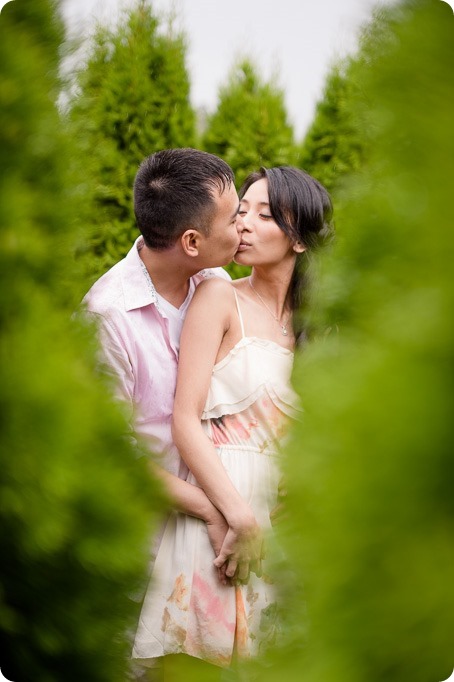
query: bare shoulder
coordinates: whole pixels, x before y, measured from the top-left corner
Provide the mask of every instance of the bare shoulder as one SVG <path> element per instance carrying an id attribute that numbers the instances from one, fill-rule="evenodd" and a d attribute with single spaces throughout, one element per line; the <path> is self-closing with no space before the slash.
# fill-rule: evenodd
<path id="1" fill-rule="evenodd" d="M 212 299 L 219 297 L 223 299 L 233 297 L 233 289 L 232 282 L 218 277 L 214 277 L 202 281 L 196 288 L 194 298 L 203 299 L 205 300 Z"/>
<path id="2" fill-rule="evenodd" d="M 216 277 L 202 281 L 197 287 L 188 309 L 185 325 L 191 324 L 197 324 L 205 328 L 213 329 L 216 325 L 225 330 L 229 327 L 235 305 L 234 290 L 231 282 Z"/>

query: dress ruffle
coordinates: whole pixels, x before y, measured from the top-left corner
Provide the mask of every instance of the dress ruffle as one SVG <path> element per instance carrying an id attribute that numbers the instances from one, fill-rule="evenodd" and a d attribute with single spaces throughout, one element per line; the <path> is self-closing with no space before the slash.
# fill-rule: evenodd
<path id="1" fill-rule="evenodd" d="M 290 381 L 294 354 L 289 350 L 272 341 L 255 337 L 243 337 L 227 355 L 213 369 L 209 391 L 202 415 L 202 420 L 206 420 L 239 413 L 248 408 L 266 393 L 279 410 L 290 417 L 296 418 L 299 413 L 297 396 L 290 386 Z M 270 363 L 270 352 L 274 356 Z"/>

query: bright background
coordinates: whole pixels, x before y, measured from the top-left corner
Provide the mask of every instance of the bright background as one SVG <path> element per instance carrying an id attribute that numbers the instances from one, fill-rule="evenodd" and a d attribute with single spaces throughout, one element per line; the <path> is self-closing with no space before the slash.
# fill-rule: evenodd
<path id="1" fill-rule="evenodd" d="M 177 18 L 176 26 L 184 29 L 188 39 L 188 65 L 191 78 L 191 98 L 193 106 L 206 108 L 210 111 L 216 108 L 218 87 L 224 83 L 235 58 L 241 54 L 252 57 L 266 79 L 277 72 L 279 76 L 279 82 L 285 93 L 287 109 L 297 137 L 302 137 L 312 119 L 316 102 L 322 94 L 325 76 L 332 62 L 355 50 L 360 27 L 370 19 L 374 6 L 392 4 L 392 0 L 386 0 L 379 3 L 369 0 L 282 0 L 278 2 L 267 0 L 231 0 L 224 2 L 217 0 L 153 0 L 152 5 L 155 10 L 166 12 L 174 11 Z M 116 20 L 122 7 L 132 7 L 136 0 L 62 0 L 64 15 L 71 32 L 89 34 L 96 18 L 105 23 Z"/>

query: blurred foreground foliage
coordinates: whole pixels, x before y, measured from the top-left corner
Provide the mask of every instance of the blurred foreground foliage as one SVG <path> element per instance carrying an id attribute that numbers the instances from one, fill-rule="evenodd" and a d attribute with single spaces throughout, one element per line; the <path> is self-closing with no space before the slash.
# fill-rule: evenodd
<path id="1" fill-rule="evenodd" d="M 1 523 L 0 666 L 3 674 L 14 682 L 55 681 L 125 682 L 130 648 L 130 632 L 138 618 L 138 599 L 145 585 L 150 535 L 157 505 L 163 501 L 157 485 L 151 481 L 144 458 L 139 458 L 125 437 L 126 418 L 110 400 L 110 388 L 96 378 L 95 357 L 91 332 L 72 319 L 75 276 L 73 253 L 80 195 L 70 161 L 75 151 L 57 111 L 59 51 L 64 36 L 51 0 L 23 0 L 6 4 L 0 18 L 0 204 L 1 350 L 0 391 L 2 426 L 1 437 L 0 519 Z"/>
<path id="2" fill-rule="evenodd" d="M 408 0 L 380 12 L 364 32 L 361 47 L 349 71 L 356 94 L 343 104 L 350 120 L 361 121 L 366 156 L 359 171 L 343 178 L 336 211 L 337 245 L 322 263 L 316 311 L 318 324 L 330 331 L 311 343 L 297 359 L 294 381 L 305 406 L 304 420 L 294 431 L 287 462 L 288 516 L 281 530 L 288 565 L 282 577 L 286 620 L 285 643 L 261 670 L 260 680 L 290 680 L 352 682 L 436 682 L 447 679 L 453 671 L 454 594 L 453 497 L 449 474 L 452 469 L 452 373 L 454 289 L 452 274 L 454 243 L 450 199 L 452 191 L 454 148 L 452 129 L 454 93 L 453 13 L 447 4 L 434 0 Z"/>

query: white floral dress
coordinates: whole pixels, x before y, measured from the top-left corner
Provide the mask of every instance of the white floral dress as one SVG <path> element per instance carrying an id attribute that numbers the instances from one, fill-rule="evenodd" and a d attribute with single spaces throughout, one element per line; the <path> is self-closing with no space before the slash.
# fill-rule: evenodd
<path id="1" fill-rule="evenodd" d="M 133 658 L 148 659 L 174 653 L 185 653 L 221 666 L 229 666 L 234 651 L 242 658 L 254 657 L 275 635 L 277 606 L 272 581 L 266 571 L 266 560 L 261 578 L 252 573 L 248 585 L 222 585 L 213 566 L 214 553 L 209 541 L 205 523 L 188 515 L 173 513 L 167 523 L 155 560 L 149 588 L 145 598 L 134 643 Z M 276 505 L 280 473 L 279 466 L 280 448 L 287 429 L 288 416 L 296 416 L 296 397 L 290 385 L 293 357 L 293 352 L 269 340 L 245 336 L 243 322 L 237 300 L 242 332 L 242 337 L 229 354 L 214 366 L 210 388 L 202 417 L 204 429 L 214 445 L 228 474 L 243 498 L 247 500 L 265 532 L 271 530 L 270 513 Z M 191 473 L 187 481 L 197 484 Z"/>

